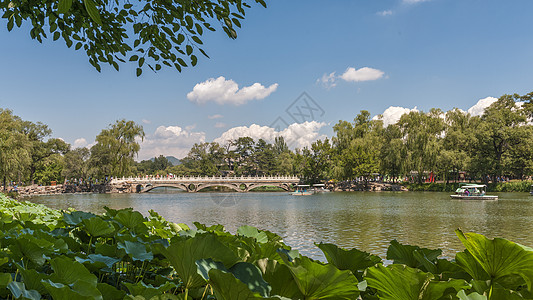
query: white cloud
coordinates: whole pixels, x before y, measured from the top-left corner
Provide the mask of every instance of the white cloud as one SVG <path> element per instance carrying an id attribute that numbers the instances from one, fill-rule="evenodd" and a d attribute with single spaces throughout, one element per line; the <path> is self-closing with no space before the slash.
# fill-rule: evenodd
<path id="1" fill-rule="evenodd" d="M 208 116 L 208 119 L 214 120 L 212 119 L 218 119 L 223 118 L 223 115 L 217 114 L 213 115 Z"/>
<path id="2" fill-rule="evenodd" d="M 214 127 L 217 128 L 222 128 L 226 127 L 226 124 L 221 122 L 217 122 Z"/>
<path id="3" fill-rule="evenodd" d="M 141 120 L 143 124 L 151 124 L 151 121 L 146 119 L 143 119 Z"/>
<path id="4" fill-rule="evenodd" d="M 312 122 L 297 123 L 293 123 L 283 130 L 277 131 L 273 128 L 266 126 L 261 126 L 253 123 L 250 127 L 245 126 L 235 127 L 230 129 L 225 132 L 218 138 L 213 141 L 224 144 L 231 140 L 234 140 L 240 137 L 250 137 L 255 140 L 262 139 L 270 143 L 273 143 L 276 137 L 283 136 L 287 144 L 295 148 L 301 148 L 309 145 L 316 140 L 325 138 L 325 135 L 319 135 L 319 130 L 327 124 L 323 122 L 310 121 Z"/>
<path id="5" fill-rule="evenodd" d="M 383 16 L 389 16 L 393 14 L 393 11 L 391 10 L 383 10 L 385 11 L 381 11 L 377 13 L 378 15 Z"/>
<path id="6" fill-rule="evenodd" d="M 491 97 L 485 97 L 487 98 L 480 99 L 474 106 L 470 107 L 467 111 L 470 115 L 475 116 L 479 116 L 483 115 L 485 109 L 498 100 L 497 98 Z"/>
<path id="7" fill-rule="evenodd" d="M 159 126 L 152 135 L 147 135 L 142 143 L 140 143 L 141 147 L 139 154 L 139 159 L 142 160 L 148 159 L 157 156 L 162 155 L 167 156 L 171 155 L 181 159 L 186 156 L 192 146 L 196 143 L 200 143 L 205 142 L 205 132 L 195 132 L 184 129 L 178 126 Z"/>
<path id="8" fill-rule="evenodd" d="M 88 144 L 88 143 L 85 138 L 79 138 L 75 140 L 72 146 L 74 148 L 86 147 Z"/>
<path id="9" fill-rule="evenodd" d="M 333 72 L 329 74 L 324 74 L 321 78 L 317 80 L 317 83 L 321 83 L 325 88 L 329 89 L 334 87 L 337 85 L 336 80 L 335 72 Z"/>
<path id="10" fill-rule="evenodd" d="M 377 115 L 372 118 L 374 120 L 383 120 L 383 126 L 386 127 L 392 124 L 396 124 L 400 119 L 402 115 L 410 113 L 412 111 L 418 112 L 418 109 L 416 107 L 412 109 L 400 107 L 393 106 L 389 106 L 381 115 Z"/>
<path id="11" fill-rule="evenodd" d="M 222 75 L 216 79 L 212 78 L 195 85 L 192 91 L 186 95 L 189 100 L 198 104 L 204 104 L 211 101 L 221 105 L 227 104 L 240 105 L 247 103 L 247 101 L 264 99 L 276 90 L 278 86 L 277 83 L 270 85 L 268 88 L 259 83 L 255 83 L 250 86 L 244 87 L 240 89 L 237 83 L 232 80 L 226 80 Z"/>
<path id="12" fill-rule="evenodd" d="M 370 81 L 379 79 L 383 77 L 384 72 L 380 70 L 367 67 L 365 67 L 358 69 L 350 67 L 339 77 L 342 79 L 349 82 L 355 82 Z"/>

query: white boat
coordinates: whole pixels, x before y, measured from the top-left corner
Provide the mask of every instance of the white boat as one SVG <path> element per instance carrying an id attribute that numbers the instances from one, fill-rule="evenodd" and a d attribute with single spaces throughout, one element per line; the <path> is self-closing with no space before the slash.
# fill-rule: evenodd
<path id="1" fill-rule="evenodd" d="M 456 190 L 454 195 L 450 195 L 451 199 L 456 199 L 477 200 L 498 200 L 498 196 L 492 195 L 486 195 L 486 191 L 487 185 L 471 184 L 467 184 L 460 187 Z"/>
<path id="2" fill-rule="evenodd" d="M 313 184 L 313 189 L 315 193 L 323 193 L 330 192 L 330 190 L 325 188 L 325 184 Z"/>
<path id="3" fill-rule="evenodd" d="M 295 191 L 290 194 L 296 196 L 313 195 L 314 193 L 314 192 L 311 188 L 310 190 L 310 185 L 297 185 Z"/>

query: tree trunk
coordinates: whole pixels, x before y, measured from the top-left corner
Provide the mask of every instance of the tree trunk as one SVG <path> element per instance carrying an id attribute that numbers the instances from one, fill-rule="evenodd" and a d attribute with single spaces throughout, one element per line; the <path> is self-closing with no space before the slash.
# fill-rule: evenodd
<path id="1" fill-rule="evenodd" d="M 3 181 L 3 191 L 6 192 L 6 177 L 4 174 Z"/>

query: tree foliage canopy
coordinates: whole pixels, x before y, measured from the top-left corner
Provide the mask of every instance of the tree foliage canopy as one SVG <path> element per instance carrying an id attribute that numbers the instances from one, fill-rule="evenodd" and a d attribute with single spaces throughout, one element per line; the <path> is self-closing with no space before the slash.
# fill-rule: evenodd
<path id="1" fill-rule="evenodd" d="M 219 26 L 232 40 L 237 37 L 236 29 L 240 27 L 251 1 L 266 7 L 265 0 L 244 1 L 240 0 L 225 0 L 217 1 L 205 0 L 191 1 L 175 0 L 161 1 L 145 0 L 133 1 L 111 0 L 0 0 L 0 12 L 7 21 L 7 28 L 10 32 L 15 26 L 20 27 L 27 23 L 30 27 L 30 37 L 41 42 L 50 35 L 53 40 L 63 39 L 68 48 L 74 47 L 76 51 L 83 48 L 89 58 L 89 62 L 100 72 L 102 63 L 106 63 L 119 70 L 119 62 L 131 61 L 137 64 L 137 77 L 147 67 L 155 71 L 160 70 L 164 65 L 181 71 L 183 67 L 196 66 L 199 53 L 209 57 L 203 48 L 204 44 L 201 38 L 205 30 L 213 31 Z"/>

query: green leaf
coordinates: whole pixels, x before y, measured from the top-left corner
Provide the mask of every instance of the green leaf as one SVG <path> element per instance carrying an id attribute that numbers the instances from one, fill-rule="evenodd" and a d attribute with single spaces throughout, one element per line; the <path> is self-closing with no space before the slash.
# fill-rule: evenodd
<path id="1" fill-rule="evenodd" d="M 276 260 L 262 259 L 256 262 L 263 274 L 263 278 L 269 283 L 272 288 L 271 294 L 278 295 L 292 299 L 303 299 L 304 297 L 300 290 L 287 265 L 280 263 Z"/>
<path id="2" fill-rule="evenodd" d="M 135 284 L 131 283 L 126 283 L 128 282 L 123 283 L 128 289 L 130 293 L 134 296 L 141 296 L 145 299 L 151 299 L 156 296 L 159 296 L 171 289 L 178 287 L 174 283 L 167 281 L 163 285 L 156 287 L 152 285 L 148 285 L 141 281 L 141 282 Z"/>
<path id="3" fill-rule="evenodd" d="M 50 277 L 53 282 L 67 284 L 65 285 L 70 285 L 78 281 L 83 281 L 87 282 L 96 286 L 97 280 L 96 276 L 91 273 L 87 268 L 80 263 L 72 260 L 68 258 L 58 257 L 51 260 L 50 264 L 54 272 Z"/>
<path id="4" fill-rule="evenodd" d="M 24 298 L 22 299 L 39 300 L 41 299 L 41 295 L 35 290 L 27 290 L 24 283 L 23 282 L 19 282 L 11 281 L 7 286 L 7 287 L 11 292 L 15 299 Z"/>
<path id="5" fill-rule="evenodd" d="M 126 292 L 121 290 L 119 290 L 112 286 L 108 284 L 104 283 L 97 283 L 97 288 L 100 292 L 102 294 L 103 300 L 121 300 L 125 298 Z"/>
<path id="6" fill-rule="evenodd" d="M 84 4 L 87 12 L 92 20 L 96 23 L 100 25 L 102 25 L 102 23 L 99 11 L 98 10 L 94 1 L 92 0 L 84 0 Z"/>
<path id="7" fill-rule="evenodd" d="M 193 238 L 190 238 L 185 241 L 179 240 L 175 241 L 173 240 L 167 249 L 157 244 L 153 247 L 159 247 L 161 252 L 170 262 L 182 280 L 185 288 L 198 287 L 204 285 L 205 281 L 197 271 L 196 261 L 202 259 L 212 258 L 213 260 L 222 262 L 226 267 L 230 267 L 239 261 L 239 257 L 226 246 L 216 239 L 216 235 L 212 234 L 205 234 L 203 235 L 197 235 Z"/>
<path id="8" fill-rule="evenodd" d="M 115 230 L 115 227 L 110 223 L 105 221 L 100 217 L 94 217 L 89 219 L 85 219 L 82 221 L 83 227 L 88 234 L 94 237 L 108 236 L 112 234 Z"/>
<path id="9" fill-rule="evenodd" d="M 136 68 L 136 76 L 139 77 L 142 73 L 142 69 L 140 68 Z"/>
<path id="10" fill-rule="evenodd" d="M 305 256 L 300 258 L 295 258 L 294 262 L 287 265 L 292 275 L 305 299 L 319 299 L 327 297 L 334 299 L 354 299 L 358 297 L 359 293 L 357 286 L 358 282 L 355 276 L 351 272 L 346 270 L 342 271 L 331 265 L 325 265 L 313 261 Z"/>
<path id="11" fill-rule="evenodd" d="M 237 231 L 237 234 L 243 236 L 252 238 L 256 239 L 256 241 L 260 243 L 264 243 L 268 242 L 268 237 L 266 233 L 265 232 L 261 232 L 256 228 L 251 226 L 246 225 L 240 226 Z"/>
<path id="12" fill-rule="evenodd" d="M 349 270 L 357 276 L 359 276 L 358 279 L 361 280 L 361 273 L 367 268 L 375 265 L 381 262 L 381 258 L 377 256 L 356 249 L 346 250 L 342 249 L 333 244 L 316 244 L 323 252 L 328 262 L 336 267 L 341 270 Z"/>
<path id="13" fill-rule="evenodd" d="M 114 219 L 129 229 L 134 230 L 144 226 L 145 227 L 144 223 L 145 219 L 140 212 L 136 211 L 126 210 L 121 210 L 115 215 Z M 142 66 L 141 59 L 143 63 L 144 62 L 144 58 L 140 58 L 139 63 L 140 68 Z"/>
<path id="14" fill-rule="evenodd" d="M 238 279 L 242 282 L 246 284 L 251 291 L 260 295 L 266 298 L 270 293 L 272 288 L 270 286 L 263 278 L 260 269 L 256 266 L 250 263 L 244 262 L 238 262 L 228 270 Z"/>
<path id="15" fill-rule="evenodd" d="M 63 219 L 67 224 L 72 225 L 76 225 L 81 224 L 82 220 L 92 218 L 97 216 L 93 213 L 89 213 L 80 211 L 75 211 L 71 213 L 63 213 Z"/>
<path id="16" fill-rule="evenodd" d="M 415 268 L 420 268 L 424 271 L 429 271 L 424 266 L 427 262 L 436 263 L 437 258 L 442 254 L 442 250 L 438 249 L 437 250 L 433 250 L 425 248 L 421 248 L 417 246 L 405 245 L 401 244 L 396 240 L 392 240 L 387 252 L 387 259 L 394 261 L 394 264 L 404 264 L 410 267 Z M 419 252 L 417 256 L 415 258 L 415 252 Z M 419 261 L 422 257 L 424 261 Z"/>
<path id="17" fill-rule="evenodd" d="M 59 0 L 58 9 L 58 13 L 61 14 L 67 13 L 70 9 L 73 3 L 73 0 Z"/>
<path id="18" fill-rule="evenodd" d="M 477 292 L 471 293 L 467 295 L 465 291 L 463 290 L 462 290 L 457 293 L 457 297 L 461 300 L 487 300 L 487 297 L 483 295 L 478 294 Z"/>
<path id="19" fill-rule="evenodd" d="M 92 285 L 91 283 L 83 281 L 77 281 L 71 286 L 60 283 L 56 283 L 49 280 L 43 280 L 43 284 L 50 294 L 54 300 L 70 300 L 74 299 L 79 300 L 103 300 L 101 293 L 95 288 L 96 284 Z"/>
<path id="20" fill-rule="evenodd" d="M 482 235 L 473 233 L 464 233 L 460 230 L 456 230 L 457 235 L 468 251 L 468 252 L 490 277 L 497 281 L 498 279 L 508 275 L 516 274 L 521 276 L 527 284 L 529 290 L 532 291 L 533 277 L 533 252 L 531 249 L 501 238 L 489 239 Z M 465 270 L 469 271 L 475 268 L 469 260 L 458 260 L 459 265 L 465 268 Z M 470 274 L 476 279 L 473 274 Z"/>
<path id="21" fill-rule="evenodd" d="M 462 289 L 467 289 L 471 287 L 466 281 L 462 280 L 438 281 L 433 280 L 435 275 L 429 273 L 425 273 L 420 270 L 403 265 L 395 264 L 385 267 L 380 264 L 367 269 L 364 278 L 367 282 L 368 286 L 377 290 L 380 299 L 393 300 L 430 300 L 439 299 L 455 291 L 453 294 Z"/>
<path id="22" fill-rule="evenodd" d="M 216 269 L 209 270 L 209 282 L 213 289 L 217 300 L 244 300 L 267 299 L 280 299 L 278 298 L 264 298 L 257 293 L 252 292 L 247 286 L 247 285 L 236 278 L 230 273 L 226 273 L 220 270 Z"/>
<path id="23" fill-rule="evenodd" d="M 118 249 L 124 249 L 127 254 L 135 261 L 148 261 L 153 259 L 153 255 L 152 252 L 147 252 L 146 247 L 144 244 L 138 242 L 134 242 L 126 241 L 123 243 L 118 243 Z"/>

